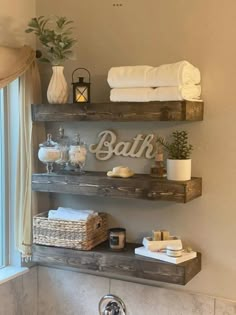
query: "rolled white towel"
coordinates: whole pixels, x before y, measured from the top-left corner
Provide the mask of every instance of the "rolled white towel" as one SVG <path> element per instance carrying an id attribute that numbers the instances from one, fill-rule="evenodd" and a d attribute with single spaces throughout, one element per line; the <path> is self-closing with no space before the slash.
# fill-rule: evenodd
<path id="1" fill-rule="evenodd" d="M 149 87 L 153 86 L 153 82 L 150 82 L 149 76 L 153 71 L 156 68 L 149 66 L 145 65 L 142 65 L 138 66 L 130 66 L 116 67 L 112 67 L 108 72 L 108 76 L 107 80 L 110 87 L 113 88 L 121 88 L 142 87 Z"/>
<path id="2" fill-rule="evenodd" d="M 199 84 L 201 78 L 199 69 L 194 66 L 186 61 L 180 61 L 180 62 L 169 64 L 165 64 L 158 67 L 144 66 L 146 65 L 136 66 L 112 67 L 109 71 L 107 81 L 111 88 L 121 88 L 144 87 L 162 87 L 177 86 L 189 84 Z"/>
<path id="3" fill-rule="evenodd" d="M 60 219 L 64 220 L 77 221 L 81 220 L 86 221 L 92 217 L 98 215 L 98 213 L 92 210 L 78 210 L 69 208 L 65 208 L 59 207 L 58 210 L 50 210 L 48 213 L 48 219 L 56 219 L 60 220 Z"/>
<path id="4" fill-rule="evenodd" d="M 201 90 L 201 85 L 184 85 L 186 86 L 170 87 L 148 88 L 131 88 L 111 89 L 110 94 L 110 100 L 113 102 L 140 102 L 161 101 L 174 101 L 189 100 L 191 101 L 196 100 L 200 100 Z"/>
<path id="5" fill-rule="evenodd" d="M 199 85 L 182 85 L 184 86 L 170 87 L 161 87 L 153 89 L 151 93 L 150 94 L 150 101 L 173 101 L 190 100 L 188 101 L 200 100 L 201 92 L 201 86 Z"/>

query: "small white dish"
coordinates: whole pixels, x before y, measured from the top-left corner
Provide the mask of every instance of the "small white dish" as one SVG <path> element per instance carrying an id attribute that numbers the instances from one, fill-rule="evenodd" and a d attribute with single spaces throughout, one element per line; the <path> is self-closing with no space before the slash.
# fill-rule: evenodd
<path id="1" fill-rule="evenodd" d="M 169 240 L 154 241 L 153 242 L 151 237 L 144 237 L 143 239 L 143 243 L 144 247 L 150 251 L 154 251 L 152 252 L 163 250 L 161 249 L 166 249 L 168 245 L 174 245 L 178 246 L 182 248 L 182 241 L 176 237 L 171 236 Z"/>

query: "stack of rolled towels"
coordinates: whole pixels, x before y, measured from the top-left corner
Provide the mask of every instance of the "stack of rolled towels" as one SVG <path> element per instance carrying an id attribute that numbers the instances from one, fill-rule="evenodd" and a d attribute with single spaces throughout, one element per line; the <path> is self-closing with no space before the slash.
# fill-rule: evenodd
<path id="1" fill-rule="evenodd" d="M 48 219 L 59 220 L 79 221 L 82 220 L 82 221 L 86 221 L 95 216 L 98 216 L 98 213 L 93 210 L 80 210 L 69 208 L 58 207 L 58 209 L 56 210 L 49 210 L 48 215 Z"/>
<path id="2" fill-rule="evenodd" d="M 180 61 L 180 62 L 169 64 L 165 64 L 158 67 L 147 66 L 145 65 L 135 66 L 113 67 L 109 70 L 107 79 L 108 83 L 111 88 L 110 95 L 110 100 L 114 102 L 139 102 L 162 101 L 200 100 L 201 90 L 200 82 L 201 78 L 199 69 L 197 68 L 187 61 Z"/>

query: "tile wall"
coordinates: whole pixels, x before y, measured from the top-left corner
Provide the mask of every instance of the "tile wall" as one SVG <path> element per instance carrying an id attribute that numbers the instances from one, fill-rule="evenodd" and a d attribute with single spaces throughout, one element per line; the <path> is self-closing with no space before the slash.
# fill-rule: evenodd
<path id="1" fill-rule="evenodd" d="M 70 271 L 66 271 L 44 267 L 38 267 L 38 288 L 39 292 L 38 301 L 38 315 L 98 315 L 98 304 L 102 296 L 108 293 L 114 294 L 118 296 L 125 302 L 127 309 L 127 315 L 142 315 L 146 314 L 159 315 L 236 315 L 236 302 L 213 298 L 203 295 L 187 293 L 182 291 L 175 290 L 171 290 L 123 281 L 88 275 Z"/>
<path id="2" fill-rule="evenodd" d="M 12 280 L 6 282 L 0 285 L 0 315 L 37 315 L 37 294 L 38 296 L 37 289 L 38 286 L 37 281 L 37 267 L 31 269 L 26 273 Z"/>
<path id="3" fill-rule="evenodd" d="M 98 304 L 102 296 L 108 293 L 114 294 L 118 296 L 125 302 L 127 309 L 127 315 L 142 315 L 146 314 L 159 315 L 236 315 L 236 301 L 230 301 L 197 294 L 193 294 L 175 290 L 171 290 L 123 281 L 83 274 L 75 272 L 43 267 L 34 267 L 26 274 L 0 285 L 0 315 L 98 315 Z"/>

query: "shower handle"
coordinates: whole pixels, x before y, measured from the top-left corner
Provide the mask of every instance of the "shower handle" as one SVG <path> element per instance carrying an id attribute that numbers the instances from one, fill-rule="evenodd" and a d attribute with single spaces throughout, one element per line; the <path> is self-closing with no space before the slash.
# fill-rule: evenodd
<path id="1" fill-rule="evenodd" d="M 119 305 L 115 302 L 109 302 L 105 308 L 104 313 L 104 315 L 120 315 L 120 309 Z"/>
<path id="2" fill-rule="evenodd" d="M 99 309 L 100 315 L 126 315 L 126 308 L 123 301 L 118 297 L 114 295 L 112 295 L 108 294 L 110 295 L 106 295 L 100 300 L 99 305 Z"/>

